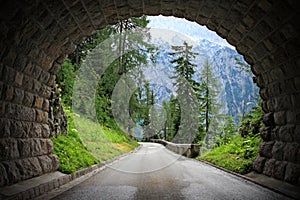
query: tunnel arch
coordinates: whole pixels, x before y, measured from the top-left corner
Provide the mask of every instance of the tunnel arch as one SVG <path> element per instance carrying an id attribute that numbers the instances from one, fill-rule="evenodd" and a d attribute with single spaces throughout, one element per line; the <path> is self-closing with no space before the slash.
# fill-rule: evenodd
<path id="1" fill-rule="evenodd" d="M 192 0 L 187 1 L 177 0 L 130 0 L 126 1 L 116 0 L 91 1 L 87 0 L 64 0 L 60 1 L 38 0 L 19 1 L 15 0 L 2 0 L 0 11 L 0 77 L 1 99 L 0 110 L 1 114 L 0 123 L 0 186 L 8 185 L 13 183 L 56 170 L 59 164 L 58 158 L 52 154 L 53 146 L 49 137 L 50 133 L 48 121 L 49 102 L 55 77 L 67 55 L 75 50 L 76 45 L 95 32 L 109 24 L 115 24 L 118 20 L 145 15 L 157 15 L 174 16 L 196 22 L 215 32 L 234 46 L 250 65 L 263 100 L 264 119 L 265 127 L 260 131 L 264 141 L 260 144 L 260 154 L 254 162 L 254 169 L 258 172 L 275 178 L 294 183 L 299 183 L 300 167 L 300 69 L 300 45 L 298 20 L 299 16 L 299 3 L 295 0 L 286 1 L 280 0 L 276 1 L 270 0 L 253 1 L 235 0 L 222 1 Z"/>

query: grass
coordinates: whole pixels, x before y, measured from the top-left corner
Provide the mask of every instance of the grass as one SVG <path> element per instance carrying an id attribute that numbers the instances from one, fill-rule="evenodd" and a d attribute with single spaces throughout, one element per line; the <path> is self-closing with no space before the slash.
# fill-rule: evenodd
<path id="1" fill-rule="evenodd" d="M 224 145 L 217 147 L 201 156 L 197 158 L 197 159 L 206 161 L 234 172 L 241 174 L 245 174 L 250 172 L 253 168 L 253 162 L 258 154 L 259 143 L 262 141 L 258 134 L 257 136 L 244 138 L 239 135 L 235 135 L 229 144 Z"/>
<path id="2" fill-rule="evenodd" d="M 60 162 L 60 166 L 58 170 L 64 173 L 73 173 L 79 170 L 104 161 L 109 160 L 117 156 L 133 150 L 139 143 L 130 141 L 129 140 L 125 133 L 119 130 L 115 130 L 111 129 L 101 126 L 97 123 L 73 113 L 69 110 L 65 108 L 68 118 L 68 135 L 59 135 L 56 137 L 52 138 L 53 143 L 54 147 L 54 152 L 59 158 Z"/>

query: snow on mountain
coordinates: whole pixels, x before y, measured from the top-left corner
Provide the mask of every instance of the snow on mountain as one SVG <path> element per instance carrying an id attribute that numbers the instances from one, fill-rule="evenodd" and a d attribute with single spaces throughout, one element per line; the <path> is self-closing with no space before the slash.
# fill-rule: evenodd
<path id="1" fill-rule="evenodd" d="M 189 37 L 198 43 L 199 41 L 200 40 L 205 39 L 213 43 L 218 44 L 222 46 L 226 46 L 230 48 L 235 49 L 234 47 L 227 43 L 227 41 L 218 36 L 215 32 L 208 30 L 205 26 L 201 26 L 195 22 L 191 22 L 184 19 L 172 17 L 172 16 L 167 17 L 163 16 L 148 16 L 147 19 L 150 20 L 148 27 L 152 28 L 163 29 L 164 29 L 180 33 Z"/>

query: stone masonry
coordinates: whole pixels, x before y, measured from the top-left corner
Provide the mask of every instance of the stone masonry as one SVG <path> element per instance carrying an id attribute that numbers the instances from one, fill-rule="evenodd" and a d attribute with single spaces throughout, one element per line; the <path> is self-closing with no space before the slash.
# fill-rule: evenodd
<path id="1" fill-rule="evenodd" d="M 299 13 L 300 9 L 298 0 L 261 0 L 255 1 L 239 0 L 235 1 L 229 0 L 212 1 L 208 0 L 109 0 L 96 1 L 88 0 L 64 0 L 60 1 L 44 0 L 2 0 L 0 5 L 0 181 L 0 186 L 8 185 L 49 172 L 54 171 L 59 167 L 58 157 L 53 154 L 53 145 L 49 138 L 50 134 L 49 120 L 51 93 L 56 75 L 60 69 L 60 65 L 83 39 L 109 24 L 113 24 L 120 20 L 133 16 L 150 15 L 170 15 L 187 19 L 206 26 L 224 38 L 237 49 L 251 66 L 255 81 L 260 88 L 260 94 L 263 100 L 264 119 L 265 127 L 260 131 L 264 141 L 260 144 L 260 155 L 255 159 L 254 166 L 255 170 L 266 175 L 295 184 L 299 183 L 300 168 L 300 38 Z"/>

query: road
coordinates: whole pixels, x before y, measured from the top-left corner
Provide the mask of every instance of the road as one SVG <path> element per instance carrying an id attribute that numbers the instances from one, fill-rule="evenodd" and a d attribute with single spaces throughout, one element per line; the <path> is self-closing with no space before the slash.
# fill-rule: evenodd
<path id="1" fill-rule="evenodd" d="M 204 199 L 202 200 L 219 199 L 225 200 L 239 199 L 244 200 L 249 199 L 262 200 L 287 199 L 288 198 L 251 182 L 198 161 L 180 156 L 171 152 L 161 145 L 153 143 L 141 143 L 141 148 L 137 151 L 121 158 L 90 178 L 86 180 L 53 198 L 54 199 L 62 200 L 109 199 L 123 200 L 128 199 L 170 199 L 174 200 L 179 199 Z"/>

